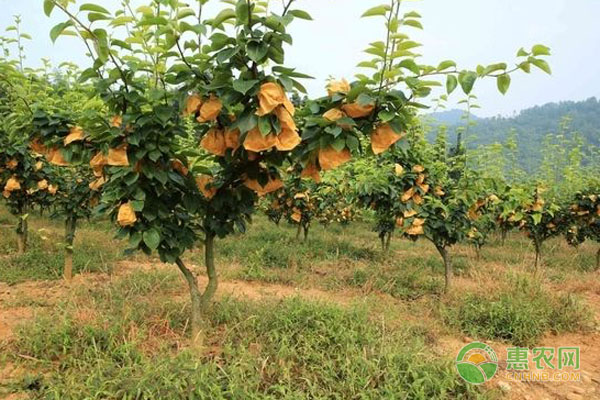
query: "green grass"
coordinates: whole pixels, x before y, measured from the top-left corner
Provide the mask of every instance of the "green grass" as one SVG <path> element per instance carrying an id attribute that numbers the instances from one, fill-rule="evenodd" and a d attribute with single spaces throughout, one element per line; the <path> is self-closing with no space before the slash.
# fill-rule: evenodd
<path id="1" fill-rule="evenodd" d="M 442 316 L 446 323 L 459 329 L 467 335 L 477 338 L 503 340 L 518 346 L 532 346 L 537 344 L 544 334 L 551 332 L 558 333 L 585 330 L 591 327 L 592 317 L 590 312 L 577 296 L 569 294 L 556 295 L 551 293 L 536 281 L 530 278 L 520 277 L 509 280 L 509 286 L 494 293 L 469 293 L 454 300 L 442 307 Z"/>
<path id="2" fill-rule="evenodd" d="M 10 254 L 0 260 L 0 281 L 10 284 L 31 280 L 46 280 L 61 279 L 64 263 L 64 252 L 58 243 L 47 249 L 46 245 L 41 243 L 38 234 L 29 234 L 29 249 L 24 255 Z M 73 269 L 75 274 L 83 272 L 109 272 L 111 268 L 111 263 L 118 257 L 118 253 L 101 242 L 94 242 L 76 247 L 73 257 Z"/>
<path id="3" fill-rule="evenodd" d="M 380 292 L 390 294 L 391 296 L 405 300 L 413 300 L 426 295 L 438 295 L 442 293 L 443 289 L 443 283 L 440 279 L 431 276 L 431 272 L 422 263 L 417 265 L 407 264 L 411 267 L 395 267 L 384 269 L 360 268 L 355 269 L 352 275 L 347 277 L 345 284 L 354 287 L 375 289 Z"/>
<path id="4" fill-rule="evenodd" d="M 64 247 L 62 221 L 58 220 L 51 220 L 32 214 L 29 218 L 28 251 L 20 255 L 16 253 L 16 234 L 13 226 L 9 224 L 0 226 L 0 248 L 6 256 L 0 257 L 0 282 L 12 284 L 30 280 L 48 280 L 61 279 L 64 263 Z M 114 233 L 105 221 L 92 222 L 82 221 L 81 226 L 77 231 L 74 247 L 73 268 L 75 274 L 86 272 L 111 272 L 114 261 L 123 257 L 124 244 L 111 239 Z"/>
<path id="5" fill-rule="evenodd" d="M 207 316 L 205 352 L 189 350 L 188 291 L 176 268 L 147 269 L 156 258 L 129 257 L 130 265 L 138 260 L 146 267 L 139 271 L 98 278 L 98 282 L 74 285 L 57 306 L 55 301 L 26 295 L 3 302 L 3 307 L 32 307 L 36 317 L 19 328 L 15 341 L 0 351 L 0 371 L 4 362 L 14 363 L 24 372 L 10 379 L 8 387 L 0 380 L 0 393 L 17 392 L 41 399 L 361 399 L 455 399 L 494 398 L 496 393 L 465 386 L 456 373 L 451 360 L 431 353 L 440 334 L 501 340 L 523 346 L 534 345 L 548 332 L 586 331 L 593 323 L 584 303 L 563 289 L 552 293 L 548 287 L 580 287 L 595 253 L 596 245 L 585 243 L 578 251 L 563 244 L 559 238 L 548 241 L 540 280 L 531 279 L 533 254 L 528 239 L 517 233 L 509 235 L 504 247 L 496 236 L 483 250 L 481 260 L 475 260 L 473 248 L 463 244 L 451 248 L 457 278 L 454 294 L 443 296 L 443 263 L 430 242 L 393 239 L 390 253 L 383 253 L 368 221 L 346 226 L 312 227 L 308 242 L 295 240 L 295 228 L 283 223 L 279 228 L 259 215 L 245 235 L 236 235 L 217 242 L 217 268 L 222 280 L 237 279 L 287 284 L 302 288 L 321 289 L 327 302 L 315 302 L 305 297 L 283 300 L 271 295 L 255 302 L 220 298 Z M 12 284 L 28 280 L 60 278 L 62 270 L 62 223 L 32 215 L 29 253 L 15 256 L 14 229 L 8 225 L 12 219 L 0 213 L 0 243 L 6 255 L 0 258 L 0 281 Z M 82 222 L 75 245 L 75 271 L 110 271 L 122 257 L 123 243 L 112 240 L 113 228 L 107 221 Z M 202 248 L 186 253 L 186 261 L 202 270 Z M 246 289 L 260 291 L 260 285 L 249 284 Z M 40 361 L 27 360 L 14 354 L 29 356 Z"/>
<path id="6" fill-rule="evenodd" d="M 259 216 L 253 222 L 246 234 L 235 235 L 217 242 L 216 247 L 217 266 L 235 266 L 223 270 L 227 278 L 297 285 L 304 283 L 315 269 L 329 268 L 335 265 L 370 264 L 380 264 L 384 258 L 377 247 L 376 235 L 367 231 L 366 236 L 373 240 L 365 240 L 361 238 L 365 231 L 351 231 L 335 225 L 325 228 L 315 224 L 311 229 L 308 240 L 296 240 L 294 227 L 285 223 L 278 226 Z M 193 263 L 201 265 L 203 261 L 203 253 L 199 250 L 190 256 Z"/>
<path id="7" fill-rule="evenodd" d="M 318 225 L 312 227 L 307 242 L 302 239 L 296 240 L 294 227 L 284 224 L 278 227 L 262 218 L 256 218 L 246 235 L 236 235 L 218 242 L 217 249 L 217 255 L 226 261 L 235 262 L 240 260 L 267 268 L 277 268 L 284 269 L 296 266 L 301 268 L 306 267 L 316 262 L 333 261 L 343 258 L 351 260 L 363 260 L 372 261 L 377 259 L 380 253 L 369 246 L 358 246 L 353 236 L 341 236 L 329 231 Z"/>
<path id="8" fill-rule="evenodd" d="M 12 391 L 27 391 L 33 398 L 56 399 L 302 399 L 398 398 L 417 399 L 490 399 L 494 394 L 465 384 L 455 373 L 451 360 L 437 358 L 426 349 L 427 333 L 406 323 L 403 329 L 389 330 L 384 322 L 370 317 L 370 310 L 365 306 L 344 307 L 294 298 L 283 301 L 269 300 L 255 302 L 226 299 L 216 304 L 208 316 L 207 341 L 211 352 L 200 355 L 191 350 L 175 351 L 181 343 L 187 309 L 175 301 L 161 302 L 176 286 L 176 274 L 151 272 L 135 275 L 121 282 L 87 293 L 81 293 L 49 314 L 41 315 L 21 328 L 14 346 L 21 353 L 41 361 L 19 361 L 39 372 L 25 375 L 11 384 Z M 147 344 L 152 340 L 162 343 L 158 347 Z M 84 313 L 82 307 L 89 309 L 91 314 Z"/>

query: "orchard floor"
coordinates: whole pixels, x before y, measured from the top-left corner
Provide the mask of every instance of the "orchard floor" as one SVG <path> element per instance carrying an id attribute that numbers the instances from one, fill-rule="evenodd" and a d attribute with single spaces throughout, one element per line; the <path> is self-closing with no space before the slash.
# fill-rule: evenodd
<path id="1" fill-rule="evenodd" d="M 283 224 L 279 228 L 259 216 L 247 233 L 217 242 L 217 263 L 221 279 L 217 299 L 207 316 L 204 348 L 191 348 L 189 341 L 187 288 L 176 268 L 140 254 L 124 256 L 125 243 L 112 240 L 112 227 L 106 222 L 82 223 L 76 241 L 75 278 L 70 284 L 60 280 L 62 224 L 32 215 L 29 254 L 16 256 L 12 225 L 15 221 L 2 209 L 0 214 L 0 399 L 318 399 L 600 399 L 600 273 L 594 270 L 595 245 L 587 243 L 575 250 L 557 238 L 545 244 L 544 265 L 534 272 L 532 247 L 525 236 L 513 232 L 504 244 L 495 236 L 478 259 L 472 248 L 463 244 L 451 249 L 457 274 L 451 294 L 443 295 L 443 265 L 434 247 L 424 241 L 393 240 L 390 252 L 384 255 L 366 221 L 346 226 L 313 227 L 307 242 L 295 240 L 295 228 Z M 581 346 L 581 381 L 524 383 L 509 380 L 506 375 L 507 347 Z M 491 344 L 501 363 L 495 378 L 480 387 L 467 384 L 457 375 L 453 361 L 461 347 L 475 339 Z M 201 247 L 184 257 L 204 283 Z"/>

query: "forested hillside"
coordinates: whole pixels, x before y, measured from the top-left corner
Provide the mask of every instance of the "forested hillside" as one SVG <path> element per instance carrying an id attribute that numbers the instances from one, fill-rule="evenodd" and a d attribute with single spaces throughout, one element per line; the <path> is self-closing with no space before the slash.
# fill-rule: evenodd
<path id="1" fill-rule="evenodd" d="M 473 123 L 467 136 L 467 144 L 469 148 L 474 148 L 495 143 L 504 143 L 514 129 L 520 153 L 522 166 L 529 169 L 540 160 L 543 149 L 542 144 L 549 134 L 562 134 L 571 139 L 578 134 L 586 144 L 600 145 L 600 101 L 594 97 L 581 102 L 567 101 L 543 105 L 524 110 L 514 117 L 497 117 L 481 119 L 474 116 L 470 117 Z M 458 109 L 431 114 L 434 120 L 433 125 L 446 124 L 449 129 L 448 135 L 451 142 L 456 141 L 456 129 L 466 124 L 461 119 Z M 437 129 L 433 129 L 429 135 L 431 139 L 435 137 Z"/>

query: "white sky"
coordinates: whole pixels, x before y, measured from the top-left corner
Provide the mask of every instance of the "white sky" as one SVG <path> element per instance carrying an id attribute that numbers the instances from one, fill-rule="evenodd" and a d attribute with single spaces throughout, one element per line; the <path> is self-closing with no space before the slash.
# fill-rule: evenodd
<path id="1" fill-rule="evenodd" d="M 494 81 L 477 84 L 475 92 L 483 109 L 476 112 L 479 116 L 509 115 L 524 108 L 559 100 L 580 100 L 593 96 L 600 97 L 600 77 L 598 66 L 600 59 L 600 0 L 435 0 L 407 1 L 403 5 L 405 11 L 415 10 L 422 14 L 425 31 L 411 30 L 411 36 L 422 43 L 423 62 L 434 64 L 445 59 L 454 59 L 462 67 L 474 68 L 478 63 L 486 64 L 502 61 L 512 62 L 519 47 L 530 48 L 533 44 L 542 43 L 551 47 L 553 55 L 549 60 L 554 74 L 550 77 L 537 70 L 530 75 L 519 73 L 515 75 L 509 93 L 504 97 L 497 92 Z M 356 72 L 364 72 L 355 67 L 358 62 L 370 58 L 362 52 L 370 42 L 383 39 L 383 24 L 378 18 L 360 19 L 361 14 L 367 9 L 386 0 L 296 0 L 296 7 L 310 12 L 315 21 L 297 21 L 292 25 L 292 34 L 296 43 L 287 52 L 285 64 L 316 77 L 314 81 L 305 82 L 312 96 L 322 96 L 324 83 L 329 76 L 351 78 Z M 49 20 L 43 13 L 41 0 L 0 0 L 0 32 L 12 23 L 12 16 L 19 14 L 23 17 L 23 30 L 33 36 L 33 41 L 26 43 L 27 65 L 36 67 L 43 56 L 49 58 L 56 64 L 66 60 L 86 67 L 90 62 L 85 58 L 83 47 L 75 38 L 61 37 L 53 46 L 48 34 L 52 26 L 64 19 L 57 10 Z M 114 9 L 119 4 L 119 0 L 94 0 L 107 8 Z M 219 8 L 219 0 L 210 0 L 209 11 Z M 144 0 L 132 0 L 137 5 Z M 453 95 L 454 100 L 459 100 L 461 96 Z"/>

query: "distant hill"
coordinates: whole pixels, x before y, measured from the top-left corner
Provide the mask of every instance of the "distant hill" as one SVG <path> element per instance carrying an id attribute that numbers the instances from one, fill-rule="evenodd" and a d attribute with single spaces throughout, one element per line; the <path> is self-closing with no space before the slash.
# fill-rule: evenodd
<path id="1" fill-rule="evenodd" d="M 580 134 L 588 145 L 600 146 L 600 101 L 594 97 L 583 101 L 566 101 L 558 103 L 550 103 L 524 110 L 514 117 L 470 118 L 477 123 L 469 129 L 467 145 L 472 148 L 482 145 L 505 142 L 509 133 L 513 128 L 517 133 L 517 139 L 522 157 L 522 167 L 529 169 L 536 164 L 541 157 L 541 145 L 546 135 L 560 133 L 570 136 L 576 133 Z M 448 126 L 448 140 L 454 144 L 456 128 L 465 124 L 461 119 L 462 111 L 458 110 L 452 110 L 443 112 L 429 114 L 427 118 L 433 126 L 441 124 Z M 566 132 L 562 132 L 560 126 L 565 117 L 569 117 L 568 128 Z M 429 134 L 430 139 L 434 138 L 436 134 L 435 130 Z"/>
<path id="2" fill-rule="evenodd" d="M 432 113 L 428 115 L 430 117 L 438 123 L 444 124 L 449 126 L 453 125 L 457 125 L 462 122 L 462 118 L 464 114 L 464 111 L 456 109 L 445 111 L 440 112 Z M 480 118 L 473 114 L 471 114 L 471 120 L 479 120 Z"/>

